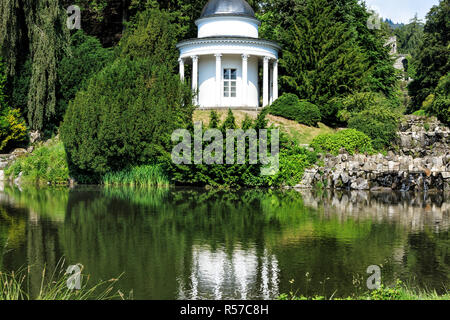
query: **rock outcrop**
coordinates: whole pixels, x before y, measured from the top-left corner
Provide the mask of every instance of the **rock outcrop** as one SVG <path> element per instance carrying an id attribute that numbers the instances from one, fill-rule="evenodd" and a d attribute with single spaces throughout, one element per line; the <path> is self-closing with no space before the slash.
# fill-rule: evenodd
<path id="1" fill-rule="evenodd" d="M 342 152 L 337 157 L 329 154 L 321 156 L 322 165 L 307 169 L 300 184 L 295 188 L 310 188 L 317 185 L 332 189 L 359 190 L 368 190 L 377 191 L 388 190 L 411 191 L 428 191 L 435 190 L 439 191 L 450 190 L 450 130 L 435 119 L 427 120 L 421 117 L 409 116 L 401 126 L 398 135 L 398 140 L 391 151 L 386 155 L 366 155 L 362 154 L 352 155 Z"/>
<path id="2" fill-rule="evenodd" d="M 409 155 L 415 158 L 430 156 L 441 156 L 449 154 L 450 138 L 450 129 L 442 124 L 435 118 L 430 118 L 414 116 L 407 116 L 401 125 L 398 134 L 398 138 L 394 146 L 396 151 L 400 155 Z"/>

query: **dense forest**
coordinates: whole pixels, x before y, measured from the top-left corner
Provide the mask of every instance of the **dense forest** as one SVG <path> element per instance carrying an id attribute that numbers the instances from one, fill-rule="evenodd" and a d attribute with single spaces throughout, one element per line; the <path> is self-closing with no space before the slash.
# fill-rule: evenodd
<path id="1" fill-rule="evenodd" d="M 177 42 L 183 39 L 196 37 L 195 21 L 206 4 L 205 0 L 74 0 L 2 0 L 0 7 L 0 153 L 28 144 L 29 131 L 39 130 L 48 138 L 60 132 L 71 171 L 88 180 L 98 180 L 107 172 L 120 170 L 131 166 L 164 162 L 171 145 L 170 134 L 175 128 L 192 128 L 192 98 L 188 83 L 181 83 L 177 74 Z M 321 122 L 332 127 L 347 127 L 359 130 L 372 138 L 375 149 L 388 148 L 400 114 L 413 113 L 436 116 L 445 123 L 450 123 L 449 90 L 449 42 L 450 0 L 443 0 L 429 12 L 425 23 L 415 18 L 408 24 L 392 27 L 385 21 L 380 30 L 367 28 L 367 21 L 371 14 L 363 3 L 356 0 L 248 0 L 261 22 L 260 37 L 278 42 L 283 47 L 280 58 L 280 89 L 283 100 L 290 94 L 317 107 Z M 402 107 L 400 77 L 393 64 L 386 41 L 392 34 L 397 36 L 400 53 L 408 55 L 409 63 L 408 73 L 413 80 L 408 87 L 411 102 Z M 74 3 L 81 8 L 81 30 L 69 30 L 66 24 L 68 7 Z M 261 127 L 263 119 L 247 126 Z M 223 125 L 235 126 L 231 117 Z"/>

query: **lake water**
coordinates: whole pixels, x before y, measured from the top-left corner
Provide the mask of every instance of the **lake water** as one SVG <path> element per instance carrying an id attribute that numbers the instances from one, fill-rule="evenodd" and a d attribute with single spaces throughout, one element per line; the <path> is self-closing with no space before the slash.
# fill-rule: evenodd
<path id="1" fill-rule="evenodd" d="M 360 192 L 331 192 L 251 190 L 237 192 L 188 189 L 167 189 L 145 190 L 126 188 L 83 187 L 72 189 L 25 189 L 3 186 L 0 190 L 0 270 L 15 270 L 27 265 L 33 265 L 30 284 L 32 293 L 38 291 L 42 265 L 53 270 L 63 256 L 66 264 L 82 263 L 93 282 L 114 278 L 123 273 L 116 287 L 126 294 L 132 290 L 134 299 L 271 299 L 292 290 L 304 295 L 346 296 L 366 292 L 367 266 L 377 265 L 381 267 L 383 283 L 390 284 L 399 278 L 413 287 L 441 290 L 450 287 L 450 194 L 421 194 L 397 193 L 379 194 Z"/>

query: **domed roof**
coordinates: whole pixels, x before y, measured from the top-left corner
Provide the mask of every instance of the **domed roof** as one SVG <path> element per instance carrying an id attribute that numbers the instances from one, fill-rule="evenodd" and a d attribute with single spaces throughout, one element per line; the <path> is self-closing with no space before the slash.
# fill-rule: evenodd
<path id="1" fill-rule="evenodd" d="M 205 6 L 200 17 L 201 18 L 220 15 L 239 16 L 245 16 L 255 18 L 255 13 L 251 6 L 244 0 L 210 0 Z"/>

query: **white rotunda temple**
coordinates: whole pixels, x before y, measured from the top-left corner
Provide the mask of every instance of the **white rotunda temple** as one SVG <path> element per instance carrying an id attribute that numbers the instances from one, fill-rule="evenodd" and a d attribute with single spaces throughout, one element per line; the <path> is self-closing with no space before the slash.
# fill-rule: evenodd
<path id="1" fill-rule="evenodd" d="M 254 11 L 245 0 L 210 0 L 204 8 L 200 17 L 196 22 L 198 29 L 198 38 L 185 40 L 177 44 L 180 54 L 180 77 L 184 82 L 185 74 L 185 65 L 192 65 L 192 90 L 197 93 L 194 103 L 204 109 L 233 108 L 252 109 L 268 105 L 278 98 L 278 53 L 281 48 L 277 43 L 257 38 L 260 21 L 256 19 Z M 259 79 L 259 71 L 262 67 L 262 79 Z"/>

